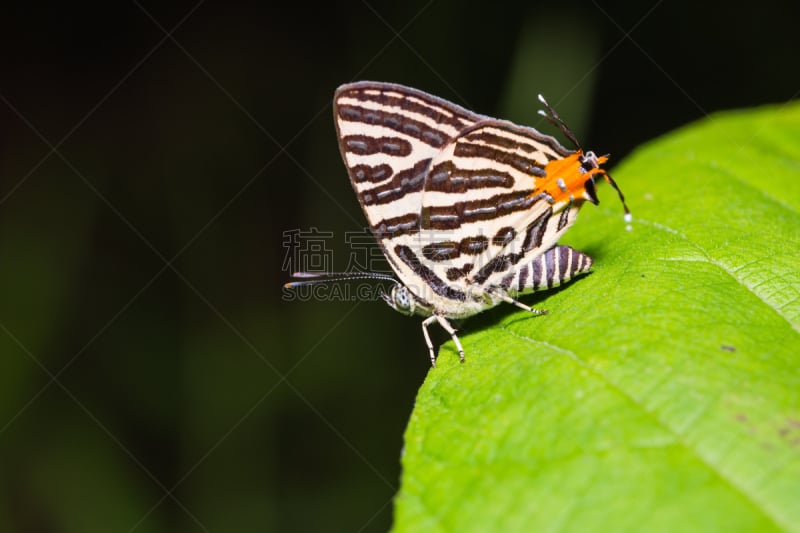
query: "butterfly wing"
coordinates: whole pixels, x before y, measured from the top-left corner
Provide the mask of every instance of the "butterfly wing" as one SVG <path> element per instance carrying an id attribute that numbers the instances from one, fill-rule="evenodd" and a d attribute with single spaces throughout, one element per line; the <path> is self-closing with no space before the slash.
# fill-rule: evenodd
<path id="1" fill-rule="evenodd" d="M 334 116 L 341 155 L 346 165 L 352 186 L 374 234 L 396 274 L 404 284 L 413 283 L 415 274 L 399 256 L 396 250 L 397 239 L 418 233 L 423 193 L 431 162 L 460 132 L 487 117 L 473 113 L 456 105 L 418 90 L 400 85 L 376 82 L 359 82 L 340 86 L 334 96 Z"/>
<path id="2" fill-rule="evenodd" d="M 515 278 L 519 267 L 540 256 L 554 245 L 574 221 L 581 204 L 592 196 L 578 190 L 565 192 L 566 182 L 558 183 L 560 164 L 578 154 L 561 146 L 555 138 L 509 122 L 489 119 L 481 121 L 464 130 L 441 150 L 432 161 L 422 200 L 422 223 L 416 250 L 420 261 L 442 281 L 463 291 L 475 286 L 508 288 L 522 286 Z"/>

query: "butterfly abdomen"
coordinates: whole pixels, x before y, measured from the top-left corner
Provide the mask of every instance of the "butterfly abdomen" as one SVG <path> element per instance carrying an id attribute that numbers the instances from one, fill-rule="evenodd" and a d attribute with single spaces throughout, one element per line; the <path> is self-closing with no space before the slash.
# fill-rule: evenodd
<path id="1" fill-rule="evenodd" d="M 511 294 L 527 293 L 540 290 L 544 290 L 561 285 L 578 275 L 589 271 L 593 263 L 592 258 L 585 254 L 568 246 L 554 246 L 539 256 L 524 264 L 520 265 L 514 277 L 509 280 L 507 287 L 501 287 Z"/>

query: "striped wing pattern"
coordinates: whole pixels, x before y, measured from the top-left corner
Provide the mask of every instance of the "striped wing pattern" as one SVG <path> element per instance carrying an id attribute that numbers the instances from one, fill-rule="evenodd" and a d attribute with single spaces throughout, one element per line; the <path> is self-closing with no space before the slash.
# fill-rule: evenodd
<path id="1" fill-rule="evenodd" d="M 339 87 L 334 98 L 334 114 L 340 149 L 353 187 L 374 234 L 402 285 L 386 300 L 399 311 L 431 317 L 424 325 L 435 319 L 450 332 L 462 352 L 457 338 L 445 318 L 467 317 L 506 300 L 531 309 L 511 299 L 518 294 L 555 286 L 590 268 L 593 260 L 580 252 L 555 243 L 572 224 L 583 201 L 597 202 L 588 174 L 577 186 L 558 177 L 565 160 L 580 166 L 579 153 L 562 147 L 556 139 L 529 128 L 481 115 L 415 89 L 388 83 L 359 82 Z M 424 329 L 433 360 L 433 350 Z"/>
<path id="2" fill-rule="evenodd" d="M 540 181 L 545 178 L 547 163 L 571 154 L 553 138 L 503 121 L 486 120 L 464 131 L 434 158 L 423 197 L 421 239 L 423 256 L 440 268 L 433 268 L 450 282 L 466 288 L 475 284 L 501 287 L 515 293 L 526 291 L 513 289 L 510 280 L 519 265 L 540 255 L 553 246 L 574 221 L 579 207 L 552 204 L 542 197 Z"/>
<path id="3" fill-rule="evenodd" d="M 403 233 L 413 233 L 420 228 L 420 210 L 424 186 L 432 160 L 450 140 L 458 135 L 460 131 L 485 118 L 448 102 L 406 87 L 382 83 L 360 82 L 339 87 L 334 98 L 334 115 L 341 153 L 347 167 L 352 185 L 373 231 L 382 245 L 384 240 Z M 397 271 L 391 252 L 386 254 Z"/>

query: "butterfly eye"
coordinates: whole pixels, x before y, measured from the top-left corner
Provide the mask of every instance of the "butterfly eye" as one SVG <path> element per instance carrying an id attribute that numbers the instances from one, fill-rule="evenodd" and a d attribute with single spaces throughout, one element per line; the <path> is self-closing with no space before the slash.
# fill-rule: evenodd
<path id="1" fill-rule="evenodd" d="M 584 174 L 596 168 L 598 168 L 599 164 L 598 158 L 596 156 L 591 150 L 581 157 L 581 173 Z"/>
<path id="2" fill-rule="evenodd" d="M 386 300 L 388 304 L 396 310 L 404 314 L 413 315 L 415 306 L 414 301 L 406 287 L 401 285 L 397 285 L 392 288 L 390 298 Z"/>

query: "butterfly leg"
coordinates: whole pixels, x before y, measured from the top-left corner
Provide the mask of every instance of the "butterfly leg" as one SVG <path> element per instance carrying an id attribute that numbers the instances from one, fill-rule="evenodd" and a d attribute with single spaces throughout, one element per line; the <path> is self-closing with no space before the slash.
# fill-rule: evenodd
<path id="1" fill-rule="evenodd" d="M 437 321 L 443 329 L 449 333 L 455 344 L 459 353 L 461 364 L 465 360 L 463 348 L 456 334 L 455 330 L 443 316 L 433 314 L 422 322 L 422 328 L 426 343 L 429 349 L 430 357 L 432 365 L 435 367 L 435 355 L 434 348 L 429 335 L 428 326 L 435 321 Z"/>
<path id="2" fill-rule="evenodd" d="M 487 289 L 488 293 L 499 298 L 505 302 L 512 304 L 527 311 L 534 313 L 536 315 L 540 315 L 547 314 L 549 310 L 535 309 L 525 304 L 510 297 L 506 292 L 501 289 L 493 287 Z"/>

